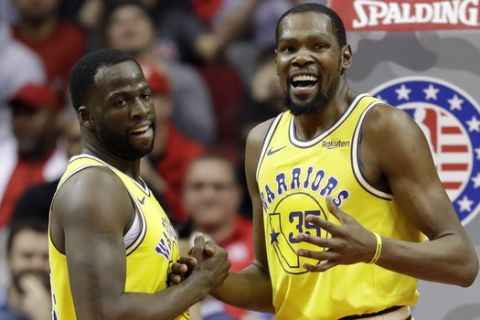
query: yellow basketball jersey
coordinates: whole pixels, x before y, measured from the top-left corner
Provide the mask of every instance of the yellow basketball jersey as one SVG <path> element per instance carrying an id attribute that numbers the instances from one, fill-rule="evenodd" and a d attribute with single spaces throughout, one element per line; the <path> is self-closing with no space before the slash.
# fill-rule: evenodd
<path id="1" fill-rule="evenodd" d="M 126 249 L 126 269 L 125 292 L 134 293 L 132 292 L 152 294 L 167 289 L 167 275 L 170 270 L 172 263 L 178 260 L 179 256 L 178 244 L 175 232 L 167 216 L 149 189 L 115 168 L 95 157 L 83 154 L 72 158 L 58 185 L 57 191 L 66 180 L 75 174 L 89 167 L 102 166 L 107 167 L 120 178 L 127 190 L 133 202 L 141 223 L 139 235 Z M 57 250 L 49 237 L 49 259 L 51 271 L 51 280 L 53 311 L 53 320 L 72 320 L 76 318 L 70 286 L 66 256 Z M 188 310 L 176 319 L 189 319 Z"/>
<path id="2" fill-rule="evenodd" d="M 273 289 L 273 298 L 277 319 L 317 319 L 331 320 L 358 314 L 374 313 L 389 307 L 414 304 L 417 298 L 416 279 L 384 269 L 376 265 L 363 263 L 337 266 L 323 273 L 306 272 L 302 267 L 302 263 L 318 264 L 317 260 L 297 257 L 296 252 L 300 248 L 322 250 L 312 245 L 298 242 L 295 237 L 299 233 L 308 233 L 323 237 L 329 236 L 324 230 L 305 221 L 305 217 L 310 213 L 338 224 L 338 220 L 328 212 L 324 198 L 330 195 L 338 206 L 369 230 L 386 237 L 416 242 L 420 240 L 420 232 L 409 222 L 396 204 L 392 196 L 369 185 L 362 175 L 358 157 L 358 146 L 362 122 L 367 112 L 380 101 L 367 95 L 358 95 L 335 124 L 320 135 L 309 141 L 302 141 L 296 137 L 294 119 L 290 112 L 285 112 L 275 118 L 266 136 L 257 167 L 257 180 L 263 205 L 264 228 L 269 268 Z"/>

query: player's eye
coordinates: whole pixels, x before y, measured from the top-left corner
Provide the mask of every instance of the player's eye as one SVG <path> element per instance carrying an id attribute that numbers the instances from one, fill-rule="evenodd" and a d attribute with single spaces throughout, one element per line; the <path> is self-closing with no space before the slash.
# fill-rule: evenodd
<path id="1" fill-rule="evenodd" d="M 114 105 L 118 107 L 122 107 L 126 105 L 127 104 L 127 100 L 123 98 L 118 98 L 120 99 L 115 100 Z"/>
<path id="2" fill-rule="evenodd" d="M 318 43 L 314 45 L 314 50 L 316 51 L 320 51 L 325 49 L 328 48 L 328 45 L 324 43 Z"/>
<path id="3" fill-rule="evenodd" d="M 280 44 L 278 50 L 281 53 L 286 54 L 290 54 L 294 52 L 295 52 L 296 49 L 295 46 L 290 43 L 282 43 L 284 44 Z"/>

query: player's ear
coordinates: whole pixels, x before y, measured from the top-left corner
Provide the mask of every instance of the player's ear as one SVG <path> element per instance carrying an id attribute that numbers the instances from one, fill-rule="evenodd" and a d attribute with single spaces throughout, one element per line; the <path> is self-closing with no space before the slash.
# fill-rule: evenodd
<path id="1" fill-rule="evenodd" d="M 274 52 L 274 60 L 276 67 L 276 74 L 278 77 L 279 71 L 278 73 L 278 68 L 277 59 L 278 51 L 275 47 Z"/>
<path id="2" fill-rule="evenodd" d="M 78 108 L 77 112 L 79 120 L 81 126 L 84 126 L 89 128 L 93 128 L 94 124 L 94 122 L 91 118 L 91 115 L 87 108 L 87 107 L 82 105 Z"/>
<path id="3" fill-rule="evenodd" d="M 341 68 L 342 74 L 345 70 L 349 69 L 352 63 L 352 50 L 350 45 L 348 44 L 347 43 L 341 50 Z"/>

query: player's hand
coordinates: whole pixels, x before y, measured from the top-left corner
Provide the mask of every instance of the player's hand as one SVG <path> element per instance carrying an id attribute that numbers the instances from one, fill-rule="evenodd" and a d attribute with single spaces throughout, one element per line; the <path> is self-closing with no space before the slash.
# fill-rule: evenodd
<path id="1" fill-rule="evenodd" d="M 212 290 L 220 286 L 227 277 L 231 264 L 228 259 L 228 255 L 226 250 L 218 246 L 211 241 L 206 241 L 204 237 L 201 235 L 195 237 L 194 246 L 189 253 L 198 261 L 198 265 L 194 268 L 193 272 L 197 273 L 205 286 L 210 290 Z"/>
<path id="2" fill-rule="evenodd" d="M 302 233 L 297 235 L 297 240 L 304 242 L 310 243 L 319 247 L 319 251 L 301 249 L 296 252 L 298 256 L 306 257 L 319 260 L 321 263 L 317 265 L 313 265 L 306 263 L 302 266 L 309 271 L 323 272 L 339 264 L 346 265 L 361 262 L 367 262 L 371 260 L 375 253 L 376 243 L 376 239 L 374 234 L 366 229 L 361 225 L 352 217 L 341 210 L 335 205 L 329 196 L 326 200 L 328 210 L 340 221 L 339 226 L 317 216 L 310 215 L 305 218 L 310 223 L 318 226 L 330 234 L 331 238 L 324 238 Z"/>
<path id="3" fill-rule="evenodd" d="M 51 300 L 49 291 L 45 287 L 43 283 L 34 275 L 25 275 L 21 280 L 20 284 L 23 290 L 22 300 L 20 306 L 23 313 L 27 315 L 30 319 L 37 320 L 42 320 L 51 319 Z"/>
<path id="4" fill-rule="evenodd" d="M 197 264 L 197 260 L 193 257 L 189 256 L 185 257 L 182 256 L 177 262 L 173 263 L 170 274 L 168 276 L 168 282 L 169 286 L 175 285 L 180 283 L 189 276 L 194 268 Z"/>
<path id="5" fill-rule="evenodd" d="M 189 254 L 190 256 L 194 258 L 199 262 L 203 261 L 205 259 L 214 255 L 215 255 L 215 246 L 212 241 L 207 241 L 202 233 L 199 233 L 195 236 L 194 241 L 194 246 L 190 249 Z"/>

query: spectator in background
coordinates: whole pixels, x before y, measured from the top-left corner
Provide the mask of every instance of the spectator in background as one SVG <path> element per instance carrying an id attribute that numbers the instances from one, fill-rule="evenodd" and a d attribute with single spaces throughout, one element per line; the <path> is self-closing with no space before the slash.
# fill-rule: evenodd
<path id="1" fill-rule="evenodd" d="M 254 72 L 257 58 L 266 48 L 271 48 L 275 47 L 274 38 L 276 23 L 281 14 L 294 5 L 306 2 L 326 3 L 326 0 L 192 0 L 196 12 L 210 32 L 202 37 L 202 41 L 197 41 L 204 46 L 205 57 L 210 55 L 211 59 L 224 55 L 229 64 L 233 65 L 247 87 L 251 83 Z"/>
<path id="2" fill-rule="evenodd" d="M 211 1 L 193 0 L 195 11 L 202 21 L 209 32 L 201 37 L 198 42 L 204 56 L 209 58 L 209 62 L 222 59 L 234 67 L 236 72 L 240 76 L 245 87 L 249 85 L 254 69 L 257 50 L 251 41 L 253 28 L 252 18 L 259 4 L 264 1 L 258 0 L 231 0 Z"/>
<path id="3" fill-rule="evenodd" d="M 14 5 L 18 11 L 19 18 L 12 28 L 14 37 L 37 53 L 43 62 L 47 77 L 48 84 L 54 91 L 63 95 L 70 70 L 74 63 L 83 55 L 86 45 L 86 38 L 82 30 L 68 22 L 58 20 L 57 10 L 60 4 L 60 0 L 13 0 Z"/>
<path id="4" fill-rule="evenodd" d="M 9 26 L 4 21 L 0 21 L 0 89 L 0 150 L 8 152 L 3 143 L 10 142 L 12 138 L 10 126 L 10 110 L 8 107 L 8 100 L 24 85 L 28 83 L 43 83 L 45 80 L 45 74 L 40 60 L 35 53 L 11 37 Z M 10 143 L 8 148 L 15 147 Z M 4 167 L 7 164 L 3 161 L 1 161 Z"/>
<path id="5" fill-rule="evenodd" d="M 192 159 L 204 152 L 204 146 L 198 142 L 184 136 L 177 128 L 170 118 L 172 111 L 172 104 L 170 83 L 165 75 L 160 72 L 154 65 L 145 62 L 141 62 L 142 69 L 152 92 L 152 98 L 154 103 L 156 116 L 156 126 L 154 144 L 152 152 L 143 160 L 141 167 L 141 175 L 158 194 L 164 199 L 171 217 L 174 222 L 185 222 L 186 218 L 185 212 L 182 203 L 181 196 L 187 167 Z"/>
<path id="6" fill-rule="evenodd" d="M 12 126 L 14 135 L 17 141 L 17 152 L 1 156 L 9 157 L 8 161 L 15 163 L 9 172 L 5 172 L 2 176 L 5 180 L 0 184 L 5 186 L 0 195 L 0 229 L 8 224 L 15 204 L 22 193 L 30 186 L 58 178 L 64 170 L 66 163 L 66 158 L 63 150 L 57 146 L 57 133 L 56 122 L 58 111 L 62 106 L 54 92 L 44 85 L 26 85 L 19 90 L 10 102 L 12 113 Z"/>
<path id="7" fill-rule="evenodd" d="M 183 199 L 191 223 L 180 232 L 180 237 L 184 239 L 183 244 L 185 248 L 189 248 L 188 239 L 195 231 L 204 233 L 220 246 L 227 250 L 232 272 L 239 271 L 251 264 L 254 256 L 253 247 L 252 222 L 240 216 L 239 209 L 242 195 L 235 173 L 235 167 L 228 159 L 218 155 L 206 154 L 194 159 L 190 164 L 186 174 Z M 258 319 L 258 314 L 226 305 L 212 298 L 200 303 L 200 313 L 204 319 L 239 319 L 248 315 L 250 319 Z"/>
<path id="8" fill-rule="evenodd" d="M 142 2 L 129 0 L 121 0 L 109 4 L 106 9 L 104 20 L 104 33 L 108 46 L 127 52 L 139 60 L 148 61 L 164 69 L 172 81 L 172 96 L 175 107 L 172 116 L 173 120 L 179 128 L 183 132 L 189 137 L 205 143 L 213 142 L 215 138 L 215 124 L 209 94 L 201 77 L 189 66 L 172 61 L 168 61 L 168 66 L 160 61 L 155 51 L 156 38 L 154 21 L 147 8 Z"/>
<path id="9" fill-rule="evenodd" d="M 0 161 L 1 165 L 0 174 L 0 201 L 9 181 L 10 176 L 16 165 L 17 143 L 11 129 L 11 109 L 8 105 L 8 102 L 21 87 L 28 83 L 43 83 L 45 80 L 45 74 L 40 60 L 31 50 L 15 40 L 11 38 L 10 28 L 1 17 L 0 20 L 0 110 Z M 7 235 L 7 230 L 0 227 L 0 287 L 6 283 L 6 271 L 4 245 Z M 6 13 L 0 10 L 2 14 Z"/>
<path id="10" fill-rule="evenodd" d="M 154 13 L 154 17 L 157 28 L 157 34 L 158 40 L 155 46 L 155 50 L 164 60 L 180 61 L 192 65 L 197 65 L 203 63 L 206 58 L 201 51 L 199 46 L 201 37 L 205 32 L 203 25 L 195 15 L 191 7 L 190 0 L 178 1 L 180 0 L 161 0 L 145 1 L 142 2 L 147 3 L 149 7 Z"/>
<path id="11" fill-rule="evenodd" d="M 11 280 L 8 287 L 0 291 L 0 319 L 5 320 L 47 320 L 51 319 L 51 304 L 49 278 L 48 246 L 47 233 L 47 223 L 43 221 L 31 220 L 26 220 L 12 225 L 10 233 L 7 242 L 7 261 L 9 270 L 11 274 Z"/>
<path id="12" fill-rule="evenodd" d="M 260 59 L 254 74 L 250 89 L 250 93 L 252 98 L 252 103 L 247 106 L 244 111 L 244 122 L 242 128 L 242 135 L 244 142 L 248 132 L 257 124 L 276 116 L 281 112 L 285 110 L 284 103 L 283 92 L 280 86 L 276 72 L 274 49 L 265 52 Z"/>
<path id="13" fill-rule="evenodd" d="M 57 187 L 59 179 L 55 179 L 29 188 L 24 192 L 16 203 L 12 216 L 11 223 L 15 223 L 18 221 L 34 219 L 41 220 L 47 222 L 51 202 Z M 77 119 L 72 117 L 66 121 L 62 131 L 61 138 L 65 144 L 65 149 L 67 157 L 70 158 L 81 153 L 80 136 L 80 127 Z"/>

